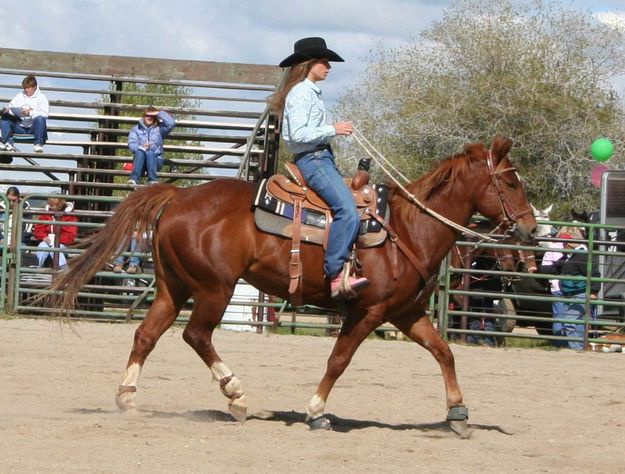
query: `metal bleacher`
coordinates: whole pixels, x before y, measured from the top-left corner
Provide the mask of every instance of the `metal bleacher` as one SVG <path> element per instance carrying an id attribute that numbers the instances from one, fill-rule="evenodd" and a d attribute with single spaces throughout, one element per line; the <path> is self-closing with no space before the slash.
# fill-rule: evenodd
<path id="1" fill-rule="evenodd" d="M 5 106 L 20 89 L 24 75 L 35 74 L 41 89 L 49 99 L 48 140 L 43 153 L 32 153 L 32 144 L 16 141 L 19 153 L 0 152 L 0 186 L 16 185 L 21 188 L 42 189 L 68 194 L 113 196 L 116 191 L 128 191 L 132 188 L 126 183 L 129 173 L 123 166 L 133 160 L 127 148 L 127 134 L 149 104 L 168 110 L 176 116 L 177 126 L 165 141 L 165 165 L 159 176 L 160 180 L 185 185 L 197 184 L 221 176 L 234 176 L 251 180 L 274 173 L 278 148 L 277 119 L 267 111 L 266 101 L 280 81 L 281 73 L 276 66 L 46 52 L 0 48 L 0 105 Z"/>
<path id="2" fill-rule="evenodd" d="M 14 247 L 2 242 L 2 296 L 1 306 L 9 313 L 50 314 L 54 309 L 32 304 L 29 298 L 43 291 L 54 274 L 57 257 L 50 268 L 40 268 L 33 261 L 38 242 L 23 240 L 22 227 L 36 223 L 45 210 L 45 199 L 61 194 L 74 204 L 79 240 L 103 225 L 115 208 L 135 187 L 127 183 L 130 172 L 123 166 L 132 162 L 132 155 L 127 147 L 128 134 L 150 104 L 175 115 L 177 125 L 164 142 L 164 167 L 158 174 L 159 181 L 183 187 L 198 185 L 220 177 L 234 177 L 251 181 L 276 173 L 279 139 L 279 119 L 269 112 L 266 101 L 281 81 L 282 73 L 277 66 L 263 65 L 79 54 L 0 48 L 0 108 L 4 108 L 21 88 L 22 78 L 31 73 L 37 77 L 39 87 L 49 100 L 48 137 L 43 153 L 33 153 L 32 139 L 24 137 L 14 140 L 19 152 L 0 151 L 0 191 L 16 185 L 31 206 L 28 210 L 22 206 L 13 210 Z M 85 289 L 88 295 L 81 299 L 81 313 L 84 317 L 114 315 L 139 306 L 142 311 L 148 306 L 153 291 L 150 255 L 146 252 L 142 272 L 136 275 L 116 274 L 105 267 Z M 64 248 L 69 259 L 82 251 Z M 9 223 L 4 212 L 3 226 L 6 233 Z"/>

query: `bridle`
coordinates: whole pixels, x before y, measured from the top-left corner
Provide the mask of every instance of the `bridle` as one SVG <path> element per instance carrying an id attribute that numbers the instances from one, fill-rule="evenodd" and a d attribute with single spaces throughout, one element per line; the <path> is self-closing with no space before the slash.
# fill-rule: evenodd
<path id="1" fill-rule="evenodd" d="M 509 171 L 514 171 L 522 186 L 522 181 L 518 178 L 518 173 L 516 167 L 512 166 L 502 168 L 503 160 L 500 161 L 497 167 L 494 167 L 492 150 L 488 150 L 486 160 L 491 182 L 495 188 L 499 199 L 502 212 L 504 218 L 497 227 L 513 228 L 519 219 L 528 214 L 533 214 L 531 209 L 529 206 L 527 209 L 521 210 L 516 209 L 508 197 L 503 190 L 498 176 Z"/>
<path id="2" fill-rule="evenodd" d="M 506 229 L 506 233 L 512 233 L 519 218 L 532 212 L 530 208 L 519 212 L 512 204 L 509 199 L 503 191 L 499 181 L 498 175 L 510 171 L 517 171 L 515 167 L 511 167 L 500 169 L 503 159 L 496 168 L 494 165 L 492 153 L 491 149 L 487 151 L 487 163 L 491 181 L 497 191 L 504 218 L 495 229 L 491 230 L 491 233 L 487 235 L 476 232 L 468 228 L 458 224 L 443 216 L 427 206 L 419 200 L 402 185 L 385 166 L 385 163 L 401 177 L 404 181 L 409 182 L 408 178 L 401 174 L 360 132 L 355 126 L 352 133 L 356 141 L 381 169 L 402 192 L 402 194 L 405 198 L 442 223 L 466 235 L 472 235 L 478 239 L 476 245 L 484 241 L 496 242 L 499 240 L 490 236 L 500 228 L 505 225 Z"/>

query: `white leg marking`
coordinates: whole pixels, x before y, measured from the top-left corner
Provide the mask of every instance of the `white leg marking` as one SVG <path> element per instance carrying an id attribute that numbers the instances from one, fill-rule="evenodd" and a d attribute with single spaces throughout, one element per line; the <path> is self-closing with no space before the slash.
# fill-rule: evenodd
<path id="1" fill-rule="evenodd" d="M 247 399 L 243 391 L 239 380 L 223 362 L 215 362 L 210 368 L 214 378 L 219 382 L 221 391 L 229 400 L 228 405 L 231 413 L 239 423 L 245 423 L 247 416 Z"/>
<path id="2" fill-rule="evenodd" d="M 311 399 L 308 404 L 307 409 L 307 419 L 310 420 L 316 419 L 324 414 L 325 403 L 316 393 Z"/>
<path id="3" fill-rule="evenodd" d="M 134 412 L 136 407 L 135 402 L 136 391 L 123 390 L 122 387 L 137 387 L 137 385 L 142 367 L 139 363 L 134 363 L 127 367 L 120 387 L 116 397 L 116 403 L 120 410 L 124 412 Z"/>
<path id="4" fill-rule="evenodd" d="M 213 375 L 214 379 L 218 381 L 227 376 L 232 375 L 232 371 L 227 367 L 225 363 L 221 362 L 216 362 L 209 367 Z"/>
<path id="5" fill-rule="evenodd" d="M 130 386 L 135 386 L 136 388 L 138 382 L 142 367 L 139 363 L 133 363 L 126 369 L 121 385 Z"/>
<path id="6" fill-rule="evenodd" d="M 214 378 L 221 384 L 221 382 L 225 377 L 229 377 L 231 379 L 223 386 L 220 385 L 220 389 L 225 396 L 232 399 L 234 398 L 238 398 L 244 395 L 240 381 L 223 362 L 218 362 L 213 364 L 210 368 Z"/>

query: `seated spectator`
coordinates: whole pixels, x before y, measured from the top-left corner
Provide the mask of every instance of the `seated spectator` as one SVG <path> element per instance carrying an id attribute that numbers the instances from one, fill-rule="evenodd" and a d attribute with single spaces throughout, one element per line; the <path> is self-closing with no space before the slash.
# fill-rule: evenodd
<path id="1" fill-rule="evenodd" d="M 34 152 L 43 152 L 43 146 L 47 138 L 47 119 L 49 112 L 49 104 L 48 100 L 38 87 L 37 80 L 34 75 L 28 75 L 22 82 L 23 92 L 18 93 L 3 110 L 0 125 L 2 133 L 2 143 L 0 143 L 0 150 L 13 151 L 18 151 L 14 144 L 13 135 L 17 133 L 34 135 Z"/>
<path id="2" fill-rule="evenodd" d="M 34 238 L 40 242 L 38 246 L 40 250 L 36 252 L 40 268 L 46 266 L 46 262 L 50 257 L 54 262 L 54 253 L 49 251 L 50 248 L 64 248 L 73 244 L 76 238 L 78 229 L 76 225 L 64 225 L 61 223 L 77 222 L 78 218 L 72 214 L 73 208 L 73 203 L 68 203 L 63 197 L 52 197 L 47 200 L 46 210 L 53 214 L 42 214 L 37 219 L 42 222 L 34 224 Z M 60 268 L 64 268 L 67 264 L 66 255 L 59 252 L 58 264 Z"/>
<path id="3" fill-rule="evenodd" d="M 138 243 L 136 237 L 136 232 L 134 232 L 128 250 L 131 254 L 128 259 L 128 266 L 125 273 L 132 274 L 141 273 L 141 260 L 139 254 Z M 123 271 L 126 260 L 124 256 L 120 254 L 114 261 L 113 272 L 116 273 L 120 273 Z"/>
<path id="4" fill-rule="evenodd" d="M 130 175 L 129 184 L 135 185 L 139 183 L 141 176 L 147 172 L 148 185 L 158 184 L 157 172 L 161 170 L 163 166 L 163 140 L 171 131 L 174 127 L 176 122 L 173 116 L 164 110 L 158 110 L 153 107 L 148 107 L 139 123 L 130 130 L 128 141 L 129 150 L 134 153 L 133 170 Z"/>
<path id="5" fill-rule="evenodd" d="M 4 201 L 0 201 L 0 245 L 4 243 L 4 239 L 7 238 L 7 244 L 11 244 L 11 233 L 13 229 L 13 222 L 12 207 L 14 203 L 19 203 L 22 201 L 19 189 L 16 187 L 12 186 L 6 189 L 6 196 L 9 202 L 9 209 L 4 209 L 5 205 Z M 24 242 L 29 240 L 32 234 L 32 224 L 24 224 L 22 231 L 22 241 Z M 27 200 L 22 203 L 24 210 L 28 210 L 30 206 Z M 4 228 L 5 216 L 8 212 L 7 229 Z"/>
<path id="6" fill-rule="evenodd" d="M 554 274 L 577 276 L 587 276 L 588 253 L 570 253 L 562 252 L 563 256 L 558 260 L 554 261 L 552 267 Z M 563 296 L 578 299 L 584 299 L 586 294 L 586 281 L 579 280 L 560 279 L 559 289 Z M 585 303 L 562 302 L 560 318 L 570 320 L 583 320 L 586 313 Z M 559 232 L 558 237 L 565 240 L 564 249 L 588 251 L 586 244 L 572 241 L 583 239 L 581 229 L 571 227 L 569 232 Z M 568 337 L 583 338 L 584 334 L 584 325 L 570 322 L 562 322 L 560 328 L 554 324 L 554 335 L 560 335 Z M 590 291 L 590 299 L 596 299 L 600 288 L 600 283 L 592 281 Z M 591 275 L 594 278 L 600 277 L 597 258 L 593 256 Z M 585 345 L 580 341 L 568 341 L 567 346 L 572 349 L 583 350 Z M 591 319 L 596 319 L 596 307 L 591 306 Z M 545 269 L 541 273 L 548 273 Z"/>

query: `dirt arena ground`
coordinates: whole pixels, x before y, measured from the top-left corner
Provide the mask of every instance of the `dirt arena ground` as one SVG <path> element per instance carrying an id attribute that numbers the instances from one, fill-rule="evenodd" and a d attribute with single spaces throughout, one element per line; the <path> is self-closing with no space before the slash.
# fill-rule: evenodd
<path id="1" fill-rule="evenodd" d="M 392 473 L 441 472 L 475 473 L 482 472 L 583 472 L 602 473 L 622 472 L 625 467 L 625 355 L 530 349 L 496 349 L 453 345 L 461 387 L 470 410 L 471 440 L 460 440 L 446 428 L 442 378 L 433 358 L 414 343 L 367 339 L 332 393 L 327 408 L 336 430 L 310 432 L 304 422 L 304 409 L 322 374 L 334 340 L 320 337 L 263 335 L 223 331 L 215 334 L 215 344 L 223 359 L 240 378 L 250 401 L 248 423 L 240 426 L 228 414 L 226 401 L 200 360 L 181 339 L 182 328 L 173 328 L 164 335 L 145 366 L 137 398 L 140 410 L 136 416 L 119 415 L 113 398 L 129 353 L 135 325 L 78 323 L 79 337 L 55 321 L 0 318 L 0 473 L 225 472 L 229 473 L 290 472 L 387 472 Z"/>

